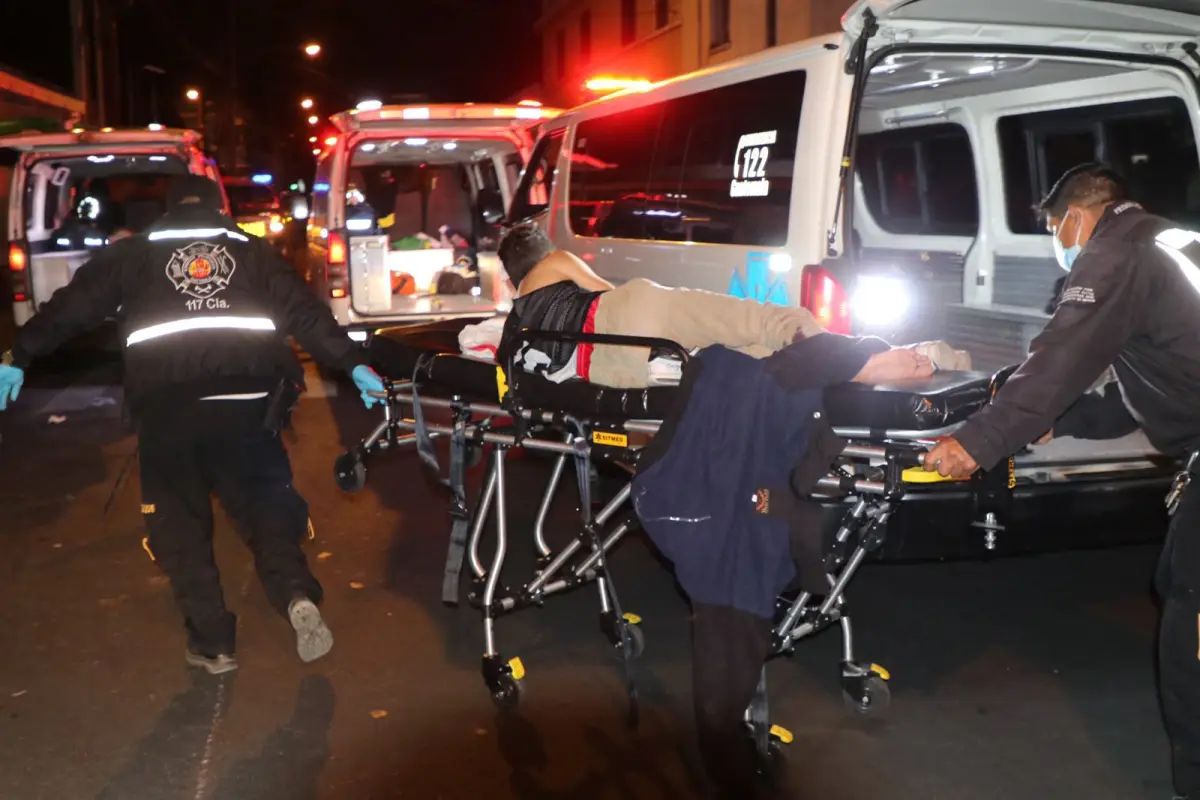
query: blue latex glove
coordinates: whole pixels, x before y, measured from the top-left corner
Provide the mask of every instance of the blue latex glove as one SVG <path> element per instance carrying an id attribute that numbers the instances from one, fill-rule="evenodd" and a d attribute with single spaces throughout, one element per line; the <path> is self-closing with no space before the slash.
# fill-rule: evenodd
<path id="1" fill-rule="evenodd" d="M 372 369 L 366 365 L 358 365 L 352 372 L 352 377 L 357 388 L 361 391 L 364 404 L 368 409 L 383 401 L 379 398 L 371 396 L 368 392 L 383 392 L 385 388 L 382 378 Z"/>
<path id="2" fill-rule="evenodd" d="M 0 365 L 0 411 L 6 410 L 9 399 L 16 402 L 24 379 L 24 371 L 19 367 Z"/>

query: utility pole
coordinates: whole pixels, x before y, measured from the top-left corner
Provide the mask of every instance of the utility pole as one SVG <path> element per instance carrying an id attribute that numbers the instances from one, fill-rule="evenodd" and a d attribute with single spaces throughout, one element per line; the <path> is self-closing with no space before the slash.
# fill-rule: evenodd
<path id="1" fill-rule="evenodd" d="M 74 66 L 74 93 L 84 104 L 86 119 L 95 113 L 91 97 L 89 67 L 89 50 L 84 0 L 71 0 L 72 47 Z"/>
<path id="2" fill-rule="evenodd" d="M 230 0 L 230 34 L 229 38 L 230 58 L 231 114 L 231 129 L 233 150 L 232 159 L 233 169 L 240 171 L 245 165 L 244 121 L 242 115 L 242 109 L 239 99 L 238 64 L 238 24 L 237 13 L 240 0 Z"/>
<path id="3" fill-rule="evenodd" d="M 124 78 L 118 32 L 118 11 L 110 6 L 105 33 L 106 34 L 110 60 L 110 69 L 112 96 L 114 102 L 113 115 L 108 124 L 124 124 L 130 121 L 125 119 L 125 104 L 122 100 L 123 95 L 121 88 Z M 128 90 L 132 92 L 133 86 L 129 84 Z"/>
<path id="4" fill-rule="evenodd" d="M 149 85 L 149 95 L 151 122 L 161 123 L 162 119 L 160 113 L 158 95 L 159 84 L 162 76 L 166 74 L 165 70 L 155 65 L 145 64 L 142 69 L 154 76 L 147 81 Z"/>
<path id="5" fill-rule="evenodd" d="M 106 85 L 104 63 L 104 28 L 102 20 L 101 0 L 92 0 L 93 18 L 92 39 L 94 50 L 94 57 L 96 84 L 96 96 L 97 120 L 99 124 L 103 126 L 108 124 L 108 116 L 106 110 Z"/>

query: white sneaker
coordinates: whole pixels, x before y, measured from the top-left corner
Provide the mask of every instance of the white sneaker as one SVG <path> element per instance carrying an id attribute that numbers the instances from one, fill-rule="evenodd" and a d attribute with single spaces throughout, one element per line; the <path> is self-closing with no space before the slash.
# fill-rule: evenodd
<path id="1" fill-rule="evenodd" d="M 297 651 L 301 660 L 307 663 L 326 655 L 332 647 L 333 637 L 331 632 L 324 622 L 316 605 L 308 598 L 299 598 L 291 602 L 288 611 L 289 620 L 297 635 Z"/>

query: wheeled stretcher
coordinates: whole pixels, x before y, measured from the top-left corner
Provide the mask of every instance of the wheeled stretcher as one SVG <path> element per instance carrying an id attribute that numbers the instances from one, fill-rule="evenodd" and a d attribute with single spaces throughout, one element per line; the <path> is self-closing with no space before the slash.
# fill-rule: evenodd
<path id="1" fill-rule="evenodd" d="M 431 467 L 438 467 L 431 440 L 450 439 L 449 471 L 441 481 L 450 490 L 452 527 L 442 600 L 457 605 L 464 560 L 474 578 L 468 600 L 482 611 L 485 649 L 482 677 L 498 705 L 516 705 L 525 669 L 520 659 L 504 656 L 496 641 L 495 620 L 502 615 L 587 584 L 597 585 L 602 632 L 629 664 L 645 647 L 639 617 L 621 608 L 604 556 L 638 525 L 628 483 L 593 514 L 590 477 L 595 462 L 606 461 L 635 474 L 642 438 L 655 434 L 677 398 L 674 386 L 621 391 L 581 382 L 553 383 L 538 376 L 459 356 L 456 335 L 465 323 L 457 320 L 377 333 L 370 348 L 374 362 L 388 377 L 382 421 L 358 447 L 340 457 L 334 469 L 340 487 L 351 492 L 363 487 L 368 460 L 378 452 L 414 445 Z M 827 390 L 825 407 L 831 426 L 847 444 L 813 493 L 840 511 L 840 521 L 827 537 L 823 557 L 829 587 L 823 596 L 805 593 L 780 601 L 773 633 L 774 655 L 790 654 L 799 640 L 836 625 L 842 634 L 841 686 L 848 705 L 865 714 L 888 706 L 887 670 L 857 658 L 850 618 L 846 610 L 846 588 L 864 561 L 885 543 L 891 518 L 909 491 L 928 491 L 930 476 L 918 467 L 921 453 L 988 402 L 1010 371 L 993 376 L 982 373 L 939 373 L 926 381 L 900 386 L 848 385 Z M 553 454 L 554 460 L 531 535 L 538 559 L 534 574 L 518 588 L 502 587 L 500 579 L 510 544 L 506 515 L 506 456 L 514 447 Z M 551 504 L 569 466 L 573 466 L 579 489 L 581 517 L 574 537 L 555 553 L 545 530 Z M 1011 458 L 1005 466 L 968 482 L 981 518 L 998 529 L 1016 480 L 1016 463 Z M 766 712 L 765 671 L 758 695 L 745 718 L 761 754 L 791 735 L 771 723 Z M 526 332 L 527 338 L 651 347 L 686 360 L 687 354 L 672 342 L 600 335 Z M 487 452 L 491 455 L 478 499 L 468 502 L 464 472 Z M 489 563 L 479 556 L 488 518 L 494 519 L 495 543 Z"/>

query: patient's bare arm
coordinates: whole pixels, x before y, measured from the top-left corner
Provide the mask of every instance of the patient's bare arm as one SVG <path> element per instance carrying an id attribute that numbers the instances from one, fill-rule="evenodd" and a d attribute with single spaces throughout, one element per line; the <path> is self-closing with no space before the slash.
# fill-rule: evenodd
<path id="1" fill-rule="evenodd" d="M 872 355 L 863 368 L 852 380 L 856 382 L 868 384 L 877 384 L 931 377 L 934 371 L 933 365 L 929 358 L 910 348 L 895 348 Z"/>

